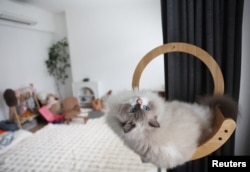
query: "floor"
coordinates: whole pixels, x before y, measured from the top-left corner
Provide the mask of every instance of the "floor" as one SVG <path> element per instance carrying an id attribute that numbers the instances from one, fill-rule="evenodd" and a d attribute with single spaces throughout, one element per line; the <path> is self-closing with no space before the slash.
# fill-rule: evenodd
<path id="1" fill-rule="evenodd" d="M 38 124 L 36 124 L 38 125 L 34 127 L 29 130 L 30 131 L 33 133 L 34 133 L 42 128 L 48 124 L 42 123 Z"/>

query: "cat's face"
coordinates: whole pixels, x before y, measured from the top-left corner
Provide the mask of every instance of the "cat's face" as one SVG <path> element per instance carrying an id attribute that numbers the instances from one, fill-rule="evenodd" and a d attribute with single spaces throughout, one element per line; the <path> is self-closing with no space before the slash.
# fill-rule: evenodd
<path id="1" fill-rule="evenodd" d="M 141 128 L 148 129 L 153 127 L 154 128 L 159 128 L 160 126 L 159 122 L 157 121 L 158 107 L 159 106 L 161 106 L 156 97 L 153 96 L 153 98 L 149 95 L 142 92 L 143 93 L 137 93 L 136 95 L 130 94 L 132 95 L 120 95 L 119 97 L 120 99 L 116 101 L 116 111 L 115 116 L 118 120 L 125 134 L 129 132 L 135 128 L 140 126 Z"/>

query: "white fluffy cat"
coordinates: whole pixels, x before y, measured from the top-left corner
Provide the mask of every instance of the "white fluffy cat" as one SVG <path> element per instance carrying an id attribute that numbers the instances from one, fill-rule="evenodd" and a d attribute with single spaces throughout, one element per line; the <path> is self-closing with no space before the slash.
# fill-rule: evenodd
<path id="1" fill-rule="evenodd" d="M 190 160 L 200 141 L 210 134 L 213 118 L 213 107 L 218 104 L 219 104 L 225 107 L 230 106 L 230 112 L 232 113 L 236 112 L 237 107 L 234 101 L 228 97 L 222 96 L 214 96 L 205 98 L 202 104 L 194 103 L 188 103 L 177 101 L 165 102 L 165 100 L 157 95 L 158 94 L 146 90 L 140 91 L 134 91 L 124 91 L 110 96 L 107 102 L 107 106 L 108 110 L 106 120 L 111 129 L 122 139 L 127 146 L 141 157 L 142 162 L 149 162 L 159 167 L 169 169 L 181 165 Z"/>

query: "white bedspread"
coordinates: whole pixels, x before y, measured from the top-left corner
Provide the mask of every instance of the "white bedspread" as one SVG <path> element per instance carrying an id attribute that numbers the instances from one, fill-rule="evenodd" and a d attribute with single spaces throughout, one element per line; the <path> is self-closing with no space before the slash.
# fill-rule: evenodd
<path id="1" fill-rule="evenodd" d="M 124 146 L 122 142 L 111 130 L 105 123 L 104 117 L 96 119 L 90 119 L 85 126 L 82 122 L 74 121 L 70 125 L 62 124 L 50 124 L 37 132 L 32 136 L 25 139 L 4 153 L 0 158 L 0 171 L 3 172 L 145 172 L 154 167 L 152 164 L 142 164 L 139 156 Z"/>

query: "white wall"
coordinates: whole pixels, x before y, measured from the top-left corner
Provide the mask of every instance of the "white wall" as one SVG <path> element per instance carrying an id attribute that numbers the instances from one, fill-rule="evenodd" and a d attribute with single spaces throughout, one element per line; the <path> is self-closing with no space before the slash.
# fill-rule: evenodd
<path id="1" fill-rule="evenodd" d="M 0 98 L 0 120 L 7 119 L 8 117 L 8 108 L 3 98 L 3 93 L 7 88 L 16 89 L 21 88 L 27 86 L 32 82 L 37 90 L 38 91 L 45 91 L 55 93 L 57 93 L 53 78 L 49 76 L 45 65 L 45 61 L 48 57 L 48 50 L 52 43 L 54 43 L 56 39 L 56 35 L 55 18 L 52 14 L 30 6 L 17 4 L 10 1 L 0 0 L 0 10 L 7 11 L 26 16 L 34 18 L 39 23 L 36 25 L 31 27 L 14 24 L 9 24 L 6 22 L 0 22 L 0 78 L 1 82 L 0 87 L 0 95 L 2 95 Z"/>
<path id="2" fill-rule="evenodd" d="M 249 47 L 250 43 L 250 32 L 249 34 L 250 26 L 250 22 L 249 18 L 250 14 L 250 1 L 244 1 L 244 5 L 243 24 L 243 28 L 242 49 L 242 60 L 241 67 L 240 97 L 239 101 L 240 109 L 240 115 L 237 121 L 236 136 L 235 144 L 236 142 L 235 153 L 237 155 L 250 155 L 250 146 L 249 148 L 250 137 L 249 133 L 250 129 L 250 97 L 250 76 L 249 78 L 250 70 L 249 66 L 250 64 L 250 57 L 249 59 L 250 51 Z"/>
<path id="3" fill-rule="evenodd" d="M 123 1 L 123 3 L 119 2 L 115 3 L 108 3 L 100 5 L 97 4 L 90 7 L 88 5 L 84 6 L 84 4 L 80 10 L 74 9 L 66 9 L 66 16 L 68 35 L 70 46 L 72 70 L 73 81 L 81 81 L 83 78 L 88 77 L 94 81 L 98 81 L 99 85 L 99 96 L 103 95 L 110 89 L 114 91 L 114 92 L 125 89 L 131 89 L 132 75 L 135 68 L 140 59 L 150 50 L 162 44 L 162 29 L 161 24 L 160 1 Z M 164 84 L 164 77 L 163 58 L 156 58 L 146 69 L 142 76 L 141 84 L 141 88 L 162 89 Z"/>

